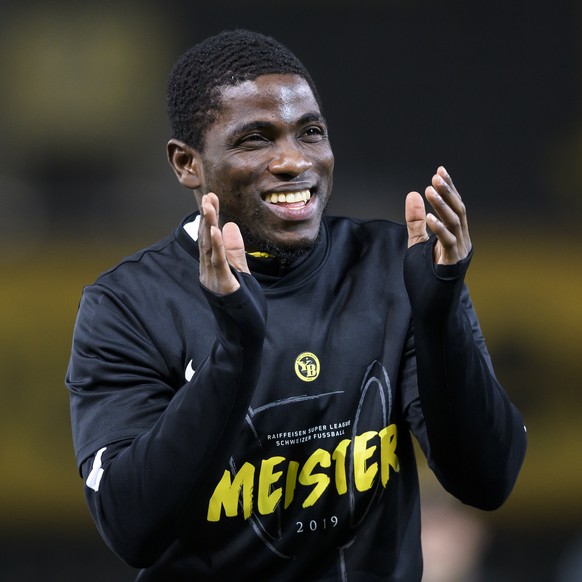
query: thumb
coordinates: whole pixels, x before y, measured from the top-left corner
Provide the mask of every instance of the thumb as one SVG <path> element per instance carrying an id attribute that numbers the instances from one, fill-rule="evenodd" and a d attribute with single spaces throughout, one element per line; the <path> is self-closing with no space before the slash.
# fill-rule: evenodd
<path id="1" fill-rule="evenodd" d="M 408 248 L 417 243 L 426 241 L 429 238 L 426 226 L 426 212 L 423 197 L 417 192 L 411 192 L 406 196 L 405 207 L 405 216 L 408 232 Z"/>
<path id="2" fill-rule="evenodd" d="M 250 272 L 247 263 L 243 239 L 238 226 L 233 221 L 225 224 L 222 231 L 223 243 L 227 260 L 232 267 L 238 271 L 248 273 Z"/>

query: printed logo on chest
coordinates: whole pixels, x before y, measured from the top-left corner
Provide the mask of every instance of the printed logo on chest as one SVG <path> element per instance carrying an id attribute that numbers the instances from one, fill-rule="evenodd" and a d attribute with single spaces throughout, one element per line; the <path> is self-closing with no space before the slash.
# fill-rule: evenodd
<path id="1" fill-rule="evenodd" d="M 303 352 L 296 357 L 294 369 L 297 376 L 300 380 L 307 382 L 312 382 L 319 376 L 320 370 L 320 362 L 316 355 L 310 352 Z"/>

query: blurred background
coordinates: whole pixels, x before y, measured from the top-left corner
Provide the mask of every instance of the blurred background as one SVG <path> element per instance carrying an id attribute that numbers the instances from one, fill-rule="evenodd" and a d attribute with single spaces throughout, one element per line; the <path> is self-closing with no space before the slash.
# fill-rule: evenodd
<path id="1" fill-rule="evenodd" d="M 423 190 L 439 163 L 447 166 L 467 204 L 476 251 L 468 281 L 500 379 L 523 413 L 528 426 L 529 452 L 514 494 L 502 509 L 489 515 L 462 507 L 440 494 L 424 467 L 426 581 L 580 581 L 582 546 L 582 289 L 580 221 L 582 202 L 582 6 L 578 0 L 548 0 L 468 2 L 460 0 L 295 0 L 228 2 L 157 1 L 80 3 L 2 0 L 0 4 L 0 518 L 0 580 L 133 580 L 135 573 L 109 552 L 95 531 L 86 508 L 72 450 L 67 395 L 63 382 L 81 287 L 124 257 L 166 235 L 195 206 L 191 195 L 177 183 L 164 157 L 169 131 L 165 113 L 165 82 L 171 65 L 191 44 L 226 28 L 245 27 L 275 36 L 301 57 L 320 88 L 336 157 L 335 193 L 330 212 L 403 221 L 403 199 L 408 190 Z"/>

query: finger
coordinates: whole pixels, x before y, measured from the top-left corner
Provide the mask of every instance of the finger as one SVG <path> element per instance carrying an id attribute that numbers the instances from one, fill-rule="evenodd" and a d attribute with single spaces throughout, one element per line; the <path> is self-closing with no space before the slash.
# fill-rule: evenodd
<path id="1" fill-rule="evenodd" d="M 240 286 L 236 278 L 232 273 L 227 258 L 223 235 L 219 227 L 214 225 L 210 227 L 211 244 L 212 250 L 210 258 L 210 268 L 206 274 L 207 287 L 216 293 L 223 295 L 229 294 L 237 290 Z"/>
<path id="2" fill-rule="evenodd" d="M 434 261 L 438 264 L 454 264 L 466 255 L 465 237 L 458 214 L 452 209 L 438 192 L 432 186 L 428 186 L 425 191 L 426 197 L 435 211 L 435 214 L 429 213 L 427 217 L 428 226 L 437 237 L 438 241 L 434 248 Z"/>
<path id="3" fill-rule="evenodd" d="M 228 294 L 239 288 L 238 282 L 231 272 L 226 256 L 223 240 L 223 236 L 218 225 L 218 199 L 215 194 L 209 193 L 202 197 L 200 208 L 202 218 L 199 229 L 200 280 L 205 287 L 218 294 L 223 295 Z"/>
<path id="4" fill-rule="evenodd" d="M 210 228 L 211 254 L 210 255 L 212 268 L 218 276 L 224 275 L 225 270 L 228 270 L 225 248 L 224 247 L 222 234 L 219 228 L 213 225 Z"/>
<path id="5" fill-rule="evenodd" d="M 437 255 L 440 255 L 443 251 L 445 255 L 450 256 L 455 255 L 457 244 L 457 238 L 449 229 L 438 217 L 431 213 L 427 213 L 427 222 L 430 229 L 437 238 L 442 250 L 438 249 Z M 453 262 L 457 262 L 458 259 L 454 258 Z M 437 259 L 435 262 L 439 262 Z"/>
<path id="6" fill-rule="evenodd" d="M 198 242 L 200 258 L 200 264 L 201 270 L 207 269 L 211 260 L 212 250 L 211 235 L 210 230 L 213 225 L 216 225 L 216 218 L 214 208 L 206 194 L 202 199 L 200 207 L 201 218 L 198 235 Z"/>
<path id="7" fill-rule="evenodd" d="M 472 245 L 470 238 L 465 205 L 449 174 L 444 167 L 440 166 L 432 177 L 431 184 L 425 191 L 425 196 L 435 211 L 435 215 L 429 215 L 428 220 L 429 228 L 437 235 L 438 243 L 435 247 L 435 262 L 443 264 L 453 264 L 463 259 L 469 254 Z"/>
<path id="8" fill-rule="evenodd" d="M 201 242 L 201 249 L 208 253 L 211 249 L 210 236 L 210 230 L 212 226 L 218 226 L 218 199 L 216 195 L 212 193 L 208 193 L 202 197 L 200 208 L 201 218 L 199 229 L 199 245 Z"/>
<path id="9" fill-rule="evenodd" d="M 211 264 L 217 275 L 225 277 L 227 273 L 230 275 L 230 271 L 227 260 L 223 234 L 218 224 L 219 220 L 218 212 L 219 204 L 218 197 L 211 192 L 203 196 L 203 203 L 204 215 L 210 242 L 209 248 Z"/>
<path id="10" fill-rule="evenodd" d="M 428 234 L 426 226 L 426 212 L 422 196 L 417 192 L 411 192 L 406 196 L 405 207 L 405 216 L 408 233 L 408 248 L 419 242 L 428 240 Z"/>
<path id="11" fill-rule="evenodd" d="M 427 200 L 433 208 L 434 212 L 438 218 L 449 230 L 457 235 L 460 235 L 461 229 L 461 219 L 456 211 L 434 186 L 428 186 L 425 190 L 425 195 Z"/>
<path id="12" fill-rule="evenodd" d="M 216 195 L 212 193 L 208 193 L 202 197 L 201 206 L 201 227 L 204 226 L 208 233 L 211 226 L 218 226 L 218 199 Z"/>
<path id="13" fill-rule="evenodd" d="M 452 178 L 444 166 L 440 166 L 437 170 L 436 175 L 440 176 L 448 185 L 451 189 L 452 190 L 458 193 L 458 192 L 453 182 Z"/>
<path id="14" fill-rule="evenodd" d="M 211 192 L 210 192 L 205 195 L 207 202 L 207 203 L 211 205 L 213 210 L 214 215 L 216 218 L 216 225 L 218 225 L 219 209 L 219 201 L 218 197 L 215 193 Z"/>
<path id="15" fill-rule="evenodd" d="M 445 225 L 457 236 L 458 244 L 458 250 L 461 257 L 466 256 L 472 247 L 467 216 L 466 207 L 457 189 L 454 184 L 450 175 L 444 167 L 440 166 L 434 176 L 432 181 L 433 187 L 437 193 L 441 196 L 442 200 L 440 201 L 435 198 L 431 199 L 431 204 L 435 203 L 433 207 Z"/>
<path id="16" fill-rule="evenodd" d="M 466 209 L 462 199 L 450 176 L 444 167 L 440 166 L 435 174 L 432 178 L 431 182 L 434 189 L 438 193 L 454 212 L 458 216 L 460 227 L 465 228 L 467 224 L 466 213 Z"/>
<path id="17" fill-rule="evenodd" d="M 224 249 L 225 247 L 226 258 L 231 266 L 235 269 L 240 272 L 250 273 L 247 263 L 244 242 L 238 226 L 234 222 L 229 222 L 224 225 L 222 233 Z"/>

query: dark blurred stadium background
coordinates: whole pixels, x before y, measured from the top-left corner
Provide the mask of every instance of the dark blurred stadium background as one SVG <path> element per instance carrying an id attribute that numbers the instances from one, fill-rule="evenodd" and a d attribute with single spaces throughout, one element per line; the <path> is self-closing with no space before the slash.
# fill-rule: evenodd
<path id="1" fill-rule="evenodd" d="M 580 224 L 582 201 L 582 6 L 578 0 L 551 0 L 468 2 L 460 0 L 296 0 L 228 2 L 156 1 L 83 3 L 0 1 L 0 464 L 0 580 L 132 580 L 134 572 L 109 553 L 90 521 L 76 471 L 70 435 L 67 396 L 63 382 L 81 287 L 120 258 L 165 235 L 194 206 L 191 196 L 177 184 L 164 157 L 169 132 L 165 116 L 165 81 L 175 58 L 199 39 L 226 28 L 245 27 L 271 34 L 292 48 L 311 70 L 322 95 L 336 155 L 336 181 L 331 212 L 403 221 L 403 199 L 408 190 L 423 188 L 441 162 L 450 170 L 468 205 L 476 252 L 468 280 L 500 378 L 525 415 L 531 446 L 517 488 L 506 506 L 494 514 L 475 513 L 490 540 L 481 557 L 485 570 L 498 572 L 494 580 L 566 581 L 564 573 L 582 533 L 582 288 Z"/>

